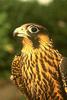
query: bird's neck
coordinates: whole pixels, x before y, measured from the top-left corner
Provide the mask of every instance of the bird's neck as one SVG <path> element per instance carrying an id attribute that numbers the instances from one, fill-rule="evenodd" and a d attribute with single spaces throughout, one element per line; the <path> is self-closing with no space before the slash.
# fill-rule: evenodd
<path id="1" fill-rule="evenodd" d="M 47 57 L 47 54 L 49 55 L 50 57 L 56 58 L 56 55 L 60 60 L 62 55 L 58 52 L 59 51 L 54 49 L 53 44 L 51 43 L 51 41 L 47 41 L 46 43 L 45 40 L 42 39 L 42 40 L 40 40 L 40 45 L 39 48 L 34 48 L 32 42 L 29 39 L 25 39 L 23 40 L 23 44 L 24 45 L 21 51 L 21 53 L 24 53 L 26 55 L 29 56 L 29 55 L 34 55 L 34 56 L 37 55 L 38 56 L 41 53 L 43 56 Z M 48 53 L 46 54 L 46 53 Z"/>
<path id="2" fill-rule="evenodd" d="M 33 41 L 32 41 L 28 38 L 23 38 L 22 42 L 23 46 L 21 52 L 23 52 L 28 55 L 28 54 L 36 52 L 40 52 L 39 51 L 42 47 L 44 49 L 45 46 L 48 50 L 51 46 L 51 49 L 53 47 L 50 40 L 49 40 L 48 36 L 44 35 L 46 36 L 42 35 L 38 35 L 39 40 L 38 38 L 39 45 L 38 47 L 36 41 L 35 44 L 36 46 L 33 45 Z"/>

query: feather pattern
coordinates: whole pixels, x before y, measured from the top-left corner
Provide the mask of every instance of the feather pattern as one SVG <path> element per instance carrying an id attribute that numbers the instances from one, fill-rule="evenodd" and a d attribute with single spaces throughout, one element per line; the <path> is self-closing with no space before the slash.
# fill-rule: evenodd
<path id="1" fill-rule="evenodd" d="M 62 90 L 62 88 L 60 84 L 58 69 L 59 64 L 62 57 L 59 53 L 54 50 L 51 45 L 46 45 L 48 46 L 44 47 L 43 42 L 41 46 L 38 50 L 32 50 L 30 55 L 29 53 L 27 54 L 23 54 L 26 52 L 29 52 L 24 50 L 24 53 L 23 50 L 21 56 L 16 56 L 14 59 L 12 67 L 12 75 L 14 76 L 15 82 L 17 85 L 21 90 L 21 91 L 25 91 L 24 92 L 28 97 L 29 98 L 31 99 L 29 100 L 63 100 L 63 95 L 61 94 L 63 94 L 61 90 Z M 22 85 L 23 83 L 23 87 Z"/>
<path id="2" fill-rule="evenodd" d="M 21 51 L 21 55 L 17 56 L 16 55 L 12 63 L 11 72 L 12 73 L 11 77 L 12 79 L 20 90 L 26 95 L 29 100 L 66 100 L 65 95 L 66 97 L 65 91 L 63 85 L 62 76 L 61 78 L 60 68 L 58 68 L 62 66 L 59 66 L 62 58 L 64 57 L 58 52 L 58 51 L 54 49 L 53 44 L 50 40 L 48 36 L 48 35 L 41 33 L 36 35 L 36 38 L 34 34 L 33 38 L 33 42 L 31 37 L 26 37 L 26 35 L 29 36 L 30 32 L 29 34 L 25 33 L 25 35 L 22 41 L 23 47 Z M 28 25 L 28 24 L 24 25 L 23 25 L 23 29 L 27 29 Z M 35 44 L 35 40 L 39 41 L 38 42 L 38 46 L 32 45 Z M 44 27 L 40 26 L 37 25 L 38 28 L 42 28 Z M 17 35 L 19 36 L 23 35 L 19 32 L 21 34 Z M 22 28 L 22 27 L 20 28 L 21 30 Z M 16 29 L 15 33 L 17 31 Z M 22 33 L 22 30 L 21 31 Z"/>

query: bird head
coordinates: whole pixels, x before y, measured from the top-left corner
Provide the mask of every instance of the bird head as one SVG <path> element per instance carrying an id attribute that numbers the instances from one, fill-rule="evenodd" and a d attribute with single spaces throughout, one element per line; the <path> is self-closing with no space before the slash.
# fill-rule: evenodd
<path id="1" fill-rule="evenodd" d="M 50 42 L 49 35 L 48 37 L 48 32 L 46 28 L 40 25 L 32 23 L 27 23 L 29 24 L 25 24 L 15 29 L 13 35 L 16 36 L 21 37 L 22 38 L 22 42 L 24 45 L 33 46 L 34 48 L 38 48 L 41 43 L 45 43 L 45 44 Z"/>

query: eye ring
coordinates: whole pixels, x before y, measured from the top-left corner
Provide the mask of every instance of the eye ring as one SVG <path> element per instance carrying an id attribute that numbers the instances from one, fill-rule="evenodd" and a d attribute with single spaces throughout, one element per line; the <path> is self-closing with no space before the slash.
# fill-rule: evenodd
<path id="1" fill-rule="evenodd" d="M 32 33 L 38 33 L 39 31 L 38 27 L 34 26 L 29 26 L 28 29 L 29 32 Z"/>

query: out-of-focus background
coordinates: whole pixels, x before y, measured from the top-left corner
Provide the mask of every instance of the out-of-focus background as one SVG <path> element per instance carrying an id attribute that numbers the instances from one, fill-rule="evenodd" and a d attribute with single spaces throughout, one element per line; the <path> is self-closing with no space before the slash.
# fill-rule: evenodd
<path id="1" fill-rule="evenodd" d="M 67 0 L 0 0 L 0 100 L 26 100 L 25 98 L 19 91 L 11 82 L 9 78 L 10 78 L 11 63 L 13 58 L 16 53 L 18 53 L 21 47 L 22 46 L 17 44 L 19 44 L 18 40 L 13 37 L 13 30 L 17 27 L 25 23 L 32 22 L 40 24 L 46 26 L 51 34 L 54 41 L 54 44 L 57 49 L 65 56 L 67 56 Z"/>

